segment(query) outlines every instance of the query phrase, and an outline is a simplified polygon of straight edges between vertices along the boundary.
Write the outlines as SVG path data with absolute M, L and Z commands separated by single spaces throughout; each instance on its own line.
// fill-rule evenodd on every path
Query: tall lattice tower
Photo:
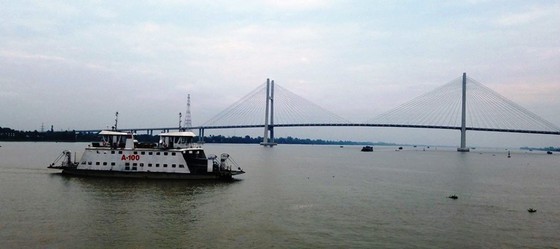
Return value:
M 185 130 L 190 131 L 192 127 L 192 123 L 190 107 L 190 94 L 188 94 L 187 101 L 187 108 L 185 116 L 184 125 L 185 123 Z

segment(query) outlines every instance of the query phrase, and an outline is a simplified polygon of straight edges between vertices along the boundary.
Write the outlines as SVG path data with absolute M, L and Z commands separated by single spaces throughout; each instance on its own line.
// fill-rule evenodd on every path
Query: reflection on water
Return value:
M 0 248 L 40 247 L 55 248 L 151 248 L 155 247 L 176 248 L 194 247 L 213 248 L 251 248 L 274 247 L 305 248 L 329 247 L 390 248 L 415 247 L 433 248 L 482 247 L 553 247 L 559 244 L 560 205 L 560 170 L 558 156 L 514 151 L 509 159 L 504 151 L 483 151 L 460 153 L 445 149 L 405 148 L 402 152 L 391 148 L 376 148 L 370 153 L 361 153 L 359 146 L 283 146 L 265 148 L 254 145 L 206 145 L 208 154 L 230 153 L 247 172 L 233 182 L 152 180 L 67 177 L 45 168 L 63 149 L 77 150 L 78 158 L 84 143 L 3 143 L 0 152 Z M 454 201 L 446 197 L 455 193 L 459 198 Z M 525 211 L 531 206 L 538 212 L 531 214 Z
M 174 247 L 188 242 L 187 237 L 196 235 L 199 220 L 204 218 L 206 212 L 197 210 L 222 193 L 224 189 L 235 183 L 171 181 L 127 179 L 113 179 L 62 177 L 68 192 L 73 192 L 79 202 L 72 202 L 72 210 L 78 221 L 74 225 L 74 230 L 80 230 L 89 235 L 93 241 L 104 237 L 103 245 L 112 246 L 153 245 Z

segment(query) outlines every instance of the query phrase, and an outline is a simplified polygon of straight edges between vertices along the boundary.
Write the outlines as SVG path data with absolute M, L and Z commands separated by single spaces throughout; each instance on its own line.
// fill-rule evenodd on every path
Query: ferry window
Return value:
M 163 164 L 163 167 L 167 167 L 167 164 Z
M 133 154 L 137 154 L 137 151 L 134 151 Z
M 172 152 L 172 156 L 175 156 L 177 154 L 174 152 Z
M 107 164 L 107 162 L 103 162 L 103 165 L 106 166 Z
M 84 161 L 82 162 L 80 163 L 84 165 L 87 163 Z
M 119 151 L 118 154 L 122 154 L 122 151 Z
M 100 165 L 100 162 L 96 162 L 96 165 Z
M 159 164 L 156 164 L 156 167 L 159 167 Z
M 164 155 L 168 155 L 168 152 L 164 152 Z
M 137 170 L 137 167 L 132 167 L 132 170 Z
M 152 167 L 152 164 L 150 163 L 149 162 L 148 167 Z
M 92 162 L 88 162 L 88 165 L 92 165 Z
M 127 166 L 126 165 L 125 170 L 129 170 L 130 168 L 131 167 Z
M 147 154 L 152 155 L 153 155 L 153 152 L 150 152 Z
M 115 151 L 111 151 L 111 154 L 115 154 Z
M 176 164 L 172 164 L 172 167 L 175 168 L 176 168 Z
M 115 162 L 111 162 L 111 166 L 115 166 Z
M 160 152 L 156 152 L 156 155 L 160 155 Z
M 130 166 L 130 164 L 131 163 L 127 162 L 126 161 L 125 166 Z
M 179 168 L 184 168 L 184 165 L 183 164 L 179 164 Z
M 193 151 L 189 151 L 189 154 L 193 154 Z
M 145 152 L 143 151 L 142 150 L 141 155 L 145 155 Z
M 137 166 L 137 163 L 133 163 L 133 166 Z
M 142 167 L 144 166 L 144 163 L 140 163 L 139 166 Z

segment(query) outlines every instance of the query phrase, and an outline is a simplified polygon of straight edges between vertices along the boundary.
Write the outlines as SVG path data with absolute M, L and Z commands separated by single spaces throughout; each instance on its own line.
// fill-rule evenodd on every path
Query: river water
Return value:
M 229 153 L 247 173 L 236 177 L 235 182 L 168 181 L 66 177 L 46 168 L 63 149 L 70 149 L 80 155 L 86 143 L 52 143 L 0 142 L 0 248 L 504 248 L 559 248 L 560 241 L 560 157 L 539 152 L 514 151 L 509 159 L 504 149 L 488 150 L 477 149 L 467 153 L 460 153 L 451 148 L 423 148 L 405 147 L 401 152 L 392 147 L 375 147 L 373 152 L 360 152 L 360 147 L 282 145 L 272 148 L 249 145 L 206 144 L 207 154 Z M 528 208 L 538 209 L 537 213 L 527 213 Z M 446 198 L 453 194 L 459 196 L 457 200 Z

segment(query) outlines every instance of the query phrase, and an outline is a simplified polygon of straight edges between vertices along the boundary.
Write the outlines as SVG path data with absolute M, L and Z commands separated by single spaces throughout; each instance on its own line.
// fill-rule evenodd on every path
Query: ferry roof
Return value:
M 110 131 L 104 130 L 100 132 L 99 135 L 118 135 L 122 136 L 129 135 L 129 133 L 125 132 Z
M 162 133 L 158 135 L 161 137 L 193 137 L 197 136 L 192 132 L 186 131 L 181 131 L 179 132 L 172 132 Z

